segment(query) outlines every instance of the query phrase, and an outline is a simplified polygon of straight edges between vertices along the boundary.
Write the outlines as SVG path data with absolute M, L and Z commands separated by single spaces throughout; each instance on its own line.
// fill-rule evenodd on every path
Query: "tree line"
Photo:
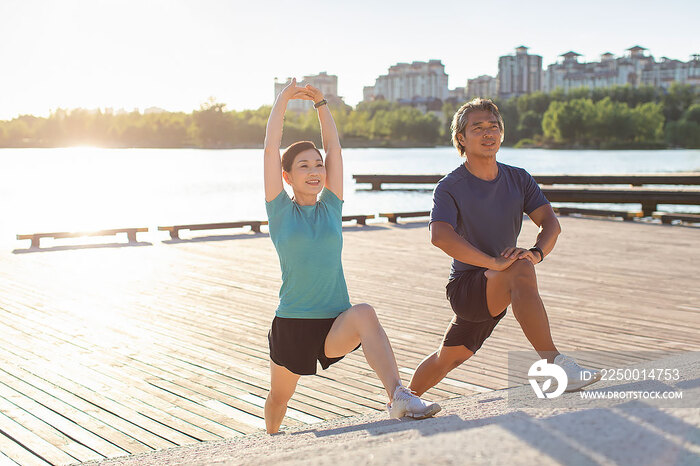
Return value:
M 566 93 L 558 90 L 548 94 L 538 92 L 501 102 L 499 107 L 510 124 L 506 126 L 506 144 L 518 146 L 572 147 L 591 148 L 657 148 L 673 147 L 700 148 L 700 88 L 675 83 L 666 91 L 658 88 L 622 86 L 604 89 L 576 89 Z
M 668 91 L 647 87 L 622 86 L 606 89 L 579 89 L 566 93 L 558 91 L 547 94 L 539 92 L 505 100 L 494 99 L 502 112 L 505 124 L 505 145 L 521 147 L 641 148 L 683 147 L 700 149 L 700 89 L 687 85 L 674 84 Z M 0 121 L 0 147 L 59 147 L 85 145 L 106 147 L 217 148 L 258 147 L 262 145 L 270 106 L 263 106 L 256 110 L 228 111 L 225 105 L 212 99 L 193 112 L 132 113 L 116 113 L 99 110 L 56 110 L 47 117 L 24 115 L 8 121 Z M 397 147 L 450 145 L 450 118 L 462 102 L 445 102 L 440 112 L 423 112 L 413 107 L 385 101 L 361 102 L 355 109 L 339 102 L 331 106 L 344 147 Z M 288 112 L 285 118 L 283 145 L 299 140 L 312 140 L 320 144 L 318 121 L 314 109 L 304 113 Z

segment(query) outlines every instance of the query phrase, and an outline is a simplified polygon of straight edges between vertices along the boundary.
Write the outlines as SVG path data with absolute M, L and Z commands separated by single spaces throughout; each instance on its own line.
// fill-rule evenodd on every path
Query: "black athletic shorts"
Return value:
M 488 269 L 481 268 L 462 272 L 459 276 L 449 281 L 446 287 L 446 295 L 455 314 L 446 332 L 443 343 L 444 346 L 463 346 L 475 353 L 490 335 L 498 323 L 506 315 L 506 308 L 496 317 L 491 316 L 487 308 L 486 289 L 487 279 L 483 273 Z
M 322 319 L 309 319 L 283 318 L 275 316 L 268 337 L 271 360 L 278 365 L 282 366 L 294 373 L 300 375 L 312 375 L 316 374 L 318 360 L 324 370 L 344 357 L 330 358 L 326 357 L 324 350 L 325 340 L 336 318 Z M 360 348 L 359 344 L 355 349 Z

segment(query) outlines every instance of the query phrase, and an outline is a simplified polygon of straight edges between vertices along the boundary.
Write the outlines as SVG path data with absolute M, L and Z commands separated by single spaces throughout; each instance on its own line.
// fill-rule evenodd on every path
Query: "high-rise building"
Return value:
M 498 78 L 487 75 L 483 75 L 476 78 L 468 80 L 467 84 L 466 95 L 467 99 L 471 99 L 476 97 L 487 98 L 494 98 L 498 97 Z
M 441 60 L 430 60 L 426 62 L 399 63 L 390 67 L 388 73 L 377 78 L 374 86 L 366 86 L 363 90 L 363 97 L 365 101 L 381 99 L 393 102 L 401 102 L 410 103 L 417 100 L 436 99 L 443 101 L 449 97 L 448 82 L 448 76 L 445 72 Z
M 541 90 L 542 86 L 542 57 L 538 55 L 534 55 L 528 54 L 528 47 L 520 46 L 515 49 L 515 55 L 508 55 L 499 57 L 499 70 L 498 74 L 499 84 L 499 97 L 504 98 L 508 98 L 530 93 Z
M 461 103 L 465 101 L 466 97 L 466 87 L 457 87 L 449 90 L 448 97 L 447 101 L 452 101 L 457 103 Z
M 579 63 L 580 54 L 572 51 L 560 55 L 563 59 L 560 63 L 550 64 L 545 72 L 543 88 L 547 93 L 559 88 L 567 92 L 572 89 L 581 87 L 594 88 L 629 84 L 637 87 L 640 82 L 642 69 L 652 58 L 644 55 L 644 48 L 637 46 L 628 49 L 629 55 L 615 59 L 613 54 L 609 52 L 602 54 L 599 62 Z
M 319 89 L 323 93 L 326 100 L 332 103 L 342 103 L 342 98 L 339 97 L 337 88 L 338 78 L 334 75 L 328 75 L 325 71 L 315 75 L 304 76 L 303 81 L 298 81 L 297 85 L 301 86 L 309 84 Z M 306 100 L 300 100 L 296 99 L 289 102 L 287 109 L 292 111 L 303 112 L 313 108 L 313 102 Z M 287 78 L 285 82 L 280 82 L 275 77 L 275 97 L 291 82 L 292 78 Z
M 700 54 L 694 54 L 688 62 L 684 62 L 677 60 L 662 57 L 660 61 L 653 64 L 642 69 L 641 78 L 642 85 L 650 85 L 656 87 L 667 89 L 675 82 L 697 86 L 700 86 Z
M 580 54 L 571 51 L 561 55 L 562 61 L 548 66 L 545 75 L 543 88 L 547 93 L 559 88 L 567 92 L 572 89 L 583 87 L 590 88 L 604 88 L 621 85 L 629 85 L 636 87 L 643 85 L 649 85 L 661 88 L 668 88 L 674 82 L 687 83 L 696 85 L 700 84 L 700 61 L 698 55 L 694 55 L 688 63 L 663 57 L 660 62 L 655 61 L 654 57 L 646 53 L 647 49 L 639 46 L 635 46 L 626 50 L 626 55 L 616 58 L 609 52 L 602 54 L 599 62 L 578 62 Z

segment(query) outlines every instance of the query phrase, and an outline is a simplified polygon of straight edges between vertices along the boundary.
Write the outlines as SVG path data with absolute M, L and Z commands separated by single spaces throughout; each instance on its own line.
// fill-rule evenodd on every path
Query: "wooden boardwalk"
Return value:
M 273 245 L 266 234 L 243 234 L 178 242 L 159 242 L 140 247 L 80 248 L 21 254 L 0 252 L 0 464 L 69 464 L 242 435 L 263 429 L 263 405 L 268 385 L 267 331 L 276 305 L 280 271 Z M 537 267 L 541 292 L 552 323 L 555 341 L 562 350 L 646 351 L 700 350 L 700 289 L 698 285 L 700 228 L 669 226 L 606 220 L 562 218 L 563 233 L 553 255 Z M 393 346 L 405 381 L 421 359 L 436 348 L 452 314 L 443 294 L 450 259 L 429 244 L 425 222 L 345 228 L 344 267 L 352 301 L 374 304 Z M 358 351 L 330 369 L 302 379 L 285 421 L 289 425 L 382 410 L 386 401 L 380 384 Z M 477 355 L 427 394 L 430 399 L 439 400 L 508 386 L 508 351 L 530 348 L 511 312 Z M 522 245 L 532 245 L 537 230 L 528 220 L 521 235 Z M 635 362 L 630 353 L 619 362 Z

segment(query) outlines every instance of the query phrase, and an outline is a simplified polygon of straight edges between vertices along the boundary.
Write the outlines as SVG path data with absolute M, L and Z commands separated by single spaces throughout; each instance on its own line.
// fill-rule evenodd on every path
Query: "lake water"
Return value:
M 0 198 L 2 202 L 2 219 L 0 225 L 0 241 L 13 240 L 16 233 L 144 226 L 152 227 L 169 224 L 218 222 L 266 218 L 264 205 L 262 179 L 262 150 L 130 149 L 64 148 L 60 149 L 0 149 Z M 369 185 L 355 185 L 352 174 L 446 174 L 462 162 L 452 147 L 407 149 L 344 149 L 346 214 L 371 214 L 384 211 L 427 210 L 431 207 L 431 193 L 426 184 L 416 191 L 368 192 Z M 561 151 L 502 148 L 497 156 L 500 161 L 522 167 L 534 174 L 601 174 L 700 171 L 700 150 L 630 151 Z M 700 212 L 699 207 L 683 206 L 679 210 Z

